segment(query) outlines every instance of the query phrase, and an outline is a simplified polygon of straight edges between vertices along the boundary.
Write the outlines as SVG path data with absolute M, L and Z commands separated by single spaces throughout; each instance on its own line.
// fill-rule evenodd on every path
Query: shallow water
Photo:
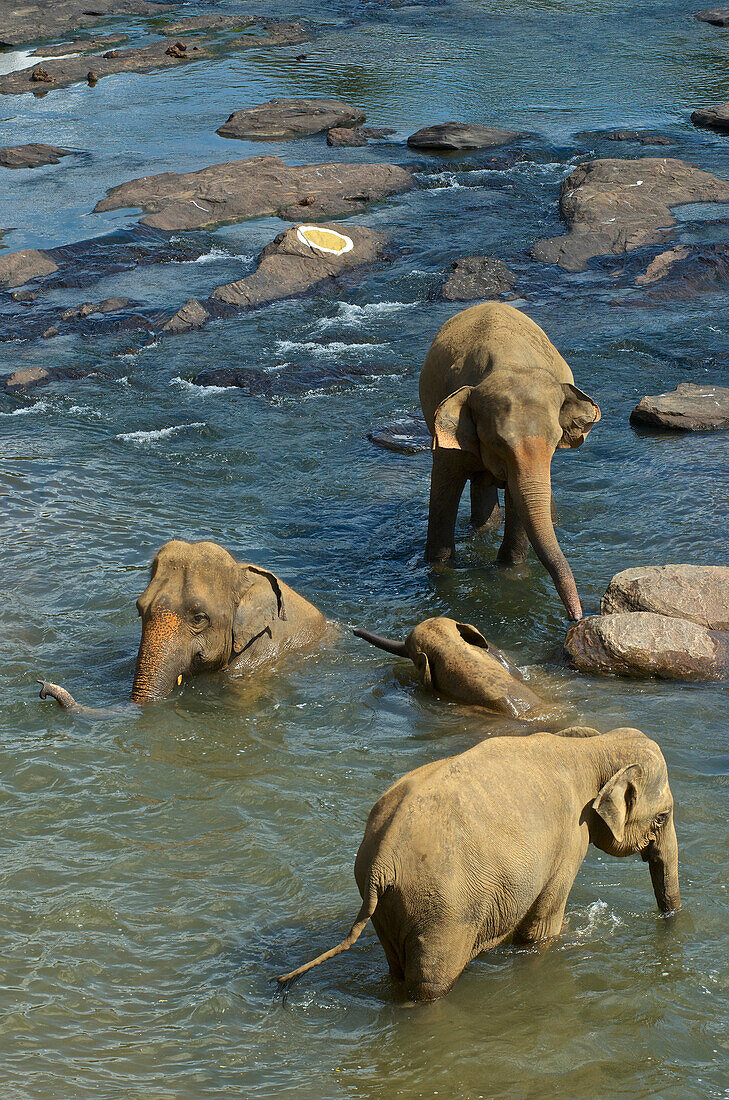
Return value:
M 501 257 L 523 276 L 528 314 L 544 327 L 604 415 L 580 452 L 558 452 L 553 468 L 562 543 L 590 613 L 614 572 L 640 563 L 725 563 L 729 435 L 664 437 L 632 430 L 627 415 L 640 397 L 690 381 L 727 383 L 727 293 L 642 309 L 614 289 L 622 262 L 560 277 L 527 259 L 531 242 L 559 231 L 557 189 L 573 164 L 596 148 L 573 135 L 598 126 L 656 127 L 676 135 L 675 153 L 727 176 L 726 138 L 691 128 L 688 111 L 727 94 L 729 33 L 692 20 L 689 4 L 470 2 L 385 9 L 341 2 L 306 9 L 333 27 L 313 44 L 142 76 L 118 76 L 45 96 L 3 98 L 0 145 L 41 140 L 83 151 L 53 167 L 2 173 L 0 218 L 9 249 L 67 244 L 135 224 L 136 212 L 88 213 L 107 188 L 136 176 L 269 152 L 293 162 L 374 158 L 418 166 L 420 186 L 355 220 L 392 233 L 395 259 L 334 291 L 280 304 L 144 347 L 136 334 L 24 340 L 0 344 L 1 371 L 39 364 L 92 366 L 92 377 L 0 401 L 3 507 L 2 803 L 0 1081 L 12 1097 L 339 1097 L 729 1096 L 729 992 L 726 846 L 729 799 L 726 686 L 580 679 L 562 665 L 563 609 L 537 561 L 515 572 L 494 569 L 495 540 L 469 541 L 463 512 L 458 567 L 435 576 L 422 565 L 430 458 L 376 450 L 366 431 L 417 409 L 418 370 L 435 331 L 459 306 L 428 298 L 453 258 L 481 252 Z M 371 931 L 352 952 L 302 979 L 282 1008 L 268 979 L 339 940 L 359 908 L 352 863 L 371 804 L 398 775 L 429 760 L 463 750 L 503 724 L 425 694 L 402 665 L 350 637 L 355 623 L 398 637 L 432 613 L 474 622 L 577 720 L 605 729 L 634 724 L 659 740 L 668 761 L 677 809 L 684 914 L 670 924 L 657 915 L 646 868 L 639 860 L 612 860 L 591 849 L 571 894 L 563 937 L 544 952 L 500 948 L 471 964 L 446 1000 L 418 1010 L 404 1005 Z M 342 626 L 333 643 L 311 659 L 291 659 L 253 683 L 204 677 L 188 683 L 164 704 L 102 721 L 70 717 L 36 696 L 35 679 L 47 675 L 92 705 L 118 703 L 128 695 L 139 634 L 135 605 L 155 550 L 170 536 L 216 539 L 241 557 L 270 565 Z M 182 238 L 194 259 L 139 266 L 48 294 L 57 307 L 119 294 L 168 312 L 244 273 L 283 223 L 263 219 Z M 233 109 L 285 94 L 337 94 L 366 108 L 370 124 L 396 127 L 393 138 L 364 150 L 329 150 L 321 137 L 284 144 L 227 142 L 214 131 Z M 484 154 L 441 159 L 412 154 L 401 141 L 419 125 L 453 117 L 529 130 L 528 161 L 495 171 Z M 268 398 L 190 385 L 197 370 L 220 366 L 250 367 L 280 382 Z M 290 390 L 286 383 L 318 366 L 340 366 L 340 381 Z M 681 232 L 690 240 L 710 232 L 688 208 Z M 651 155 L 653 149 L 613 144 L 602 155 Z

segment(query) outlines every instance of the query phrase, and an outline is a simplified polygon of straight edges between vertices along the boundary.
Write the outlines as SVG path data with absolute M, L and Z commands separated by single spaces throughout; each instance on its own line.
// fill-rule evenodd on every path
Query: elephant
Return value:
M 430 562 L 447 562 L 454 557 L 455 526 L 460 499 L 467 480 L 471 487 L 471 521 L 476 528 L 496 526 L 500 518 L 497 488 L 505 489 L 505 525 L 497 560 L 508 565 L 524 562 L 530 542 L 551 577 L 572 621 L 583 617 L 574 577 L 556 539 L 552 514 L 551 459 L 556 449 L 579 447 L 601 415 L 598 405 L 575 385 L 571 369 L 537 324 L 513 306 L 489 301 L 464 310 L 447 321 L 437 333 L 422 368 L 419 387 L 421 405 L 432 440 L 433 451 L 426 558 Z
M 228 551 L 213 542 L 173 540 L 161 547 L 152 564 L 150 583 L 136 602 L 142 621 L 142 635 L 136 663 L 131 700 L 140 705 L 164 698 L 187 676 L 224 670 L 252 672 L 281 653 L 310 645 L 321 638 L 328 624 L 323 614 L 270 571 L 256 565 L 238 562 Z M 66 709 L 83 710 L 65 690 L 42 680 L 41 698 L 51 694 Z
M 404 981 L 406 994 L 412 1001 L 430 1001 L 447 994 L 471 959 L 509 938 L 519 944 L 534 944 L 559 935 L 570 890 L 591 842 L 606 854 L 623 857 L 637 852 L 648 863 L 655 897 L 663 915 L 679 910 L 678 849 L 666 763 L 658 745 L 635 728 L 619 728 L 605 734 L 579 727 L 559 734 L 537 733 L 523 738 L 491 737 L 460 755 L 429 763 L 405 775 L 382 796 L 371 811 L 353 869 L 363 903 L 347 937 L 340 944 L 278 979 L 285 987 L 308 970 L 351 948 L 371 919 L 395 980 Z
M 361 628 L 354 629 L 353 634 L 394 655 L 409 658 L 415 664 L 420 680 L 425 687 L 464 703 L 484 707 L 496 712 L 523 719 L 537 718 L 547 710 L 546 704 L 527 687 L 519 670 L 473 626 L 445 617 L 433 617 L 417 625 L 403 643 L 391 641 Z

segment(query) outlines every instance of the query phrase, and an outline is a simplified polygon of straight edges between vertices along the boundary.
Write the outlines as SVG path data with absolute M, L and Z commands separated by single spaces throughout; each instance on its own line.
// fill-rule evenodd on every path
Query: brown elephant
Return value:
M 391 641 L 361 628 L 352 631 L 355 635 L 388 652 L 412 660 L 425 687 L 464 703 L 481 706 L 496 712 L 523 719 L 542 717 L 548 708 L 525 684 L 521 672 L 472 625 L 460 623 L 448 617 L 435 617 L 418 624 L 403 643 Z
M 214 543 L 174 540 L 164 544 L 155 557 L 148 586 L 136 602 L 142 621 L 142 635 L 136 663 L 131 700 L 141 704 L 164 698 L 184 677 L 203 672 L 252 670 L 282 653 L 309 645 L 322 638 L 327 621 L 321 612 L 267 569 L 236 561 L 227 550 Z M 44 682 L 41 697 L 52 695 L 63 707 L 80 709 L 66 690 Z
M 498 488 L 505 488 L 505 528 L 498 559 L 510 565 L 525 560 L 529 542 L 551 575 L 571 620 L 581 619 L 581 605 L 572 573 L 557 541 L 552 520 L 551 461 L 555 449 L 579 447 L 601 414 L 596 403 L 575 386 L 571 369 L 541 329 L 526 315 L 506 304 L 489 302 L 468 308 L 446 322 L 435 337 L 420 375 L 420 402 L 434 442 L 426 560 L 443 563 L 454 556 L 454 533 L 460 499 L 467 480 L 471 483 L 472 522 L 477 528 L 499 522 Z
M 639 854 L 648 862 L 656 900 L 663 914 L 679 909 L 678 850 L 666 764 L 658 745 L 636 729 L 621 728 L 604 735 L 586 729 L 564 730 L 562 736 L 543 732 L 522 738 L 491 738 L 458 756 L 427 764 L 404 776 L 381 797 L 371 812 L 355 864 L 355 876 L 363 903 L 350 933 L 339 945 L 277 980 L 284 984 L 352 946 L 371 918 L 386 955 L 392 977 L 405 982 L 406 993 L 414 1000 L 430 1001 L 447 993 L 472 958 L 513 936 L 515 942 L 530 944 L 559 935 L 569 894 L 590 842 L 612 856 Z

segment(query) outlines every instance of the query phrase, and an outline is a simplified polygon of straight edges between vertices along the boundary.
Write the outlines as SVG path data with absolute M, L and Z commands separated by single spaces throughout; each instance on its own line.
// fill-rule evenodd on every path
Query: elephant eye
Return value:
M 202 625 L 208 621 L 208 616 L 203 612 L 199 611 L 192 614 L 192 620 L 195 625 Z
M 669 816 L 668 812 L 664 812 L 664 813 L 657 815 L 655 819 L 655 824 L 657 827 L 661 827 L 665 825 L 667 821 Z

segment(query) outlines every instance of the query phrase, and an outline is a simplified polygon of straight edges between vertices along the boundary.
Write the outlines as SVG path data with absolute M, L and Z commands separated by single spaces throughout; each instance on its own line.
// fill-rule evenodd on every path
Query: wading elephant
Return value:
M 239 563 L 220 545 L 205 541 L 190 543 L 178 539 L 165 543 L 154 559 L 149 584 L 136 603 L 142 622 L 142 635 L 136 665 L 131 700 L 139 705 L 163 698 L 186 677 L 203 672 L 251 670 L 288 650 L 304 647 L 320 639 L 327 623 L 321 612 L 268 570 L 246 563 Z M 72 697 L 63 689 L 45 682 L 40 696 L 51 695 L 65 708 L 78 707 Z
M 680 908 L 677 841 L 666 765 L 658 745 L 636 729 L 623 728 L 601 735 L 589 730 L 564 731 L 569 736 L 540 733 L 524 738 L 491 738 L 458 756 L 428 764 L 404 776 L 381 797 L 371 812 L 355 864 L 355 876 L 363 903 L 350 933 L 339 945 L 277 980 L 284 984 L 352 946 L 371 918 L 386 955 L 392 977 L 405 982 L 406 993 L 414 1000 L 431 1001 L 447 993 L 469 961 L 513 935 L 515 942 L 531 944 L 560 934 L 569 893 L 590 842 L 611 856 L 638 854 L 648 862 L 656 900 L 663 914 Z
M 435 617 L 418 624 L 403 643 L 391 641 L 358 627 L 353 631 L 355 635 L 394 655 L 408 658 L 414 663 L 421 681 L 425 687 L 464 703 L 481 706 L 496 712 L 524 719 L 536 718 L 544 715 L 548 708 L 526 685 L 519 670 L 472 625 L 460 623 L 446 617 Z
M 551 575 L 571 620 L 581 619 L 581 606 L 573 575 L 557 541 L 553 527 L 550 465 L 555 449 L 579 447 L 601 413 L 596 403 L 575 386 L 571 369 L 541 329 L 526 315 L 506 304 L 489 302 L 466 309 L 446 322 L 435 337 L 420 375 L 420 402 L 434 442 L 426 560 L 443 563 L 454 556 L 454 533 L 460 499 L 467 480 L 471 483 L 471 516 L 474 527 L 494 526 L 500 518 L 497 489 L 505 488 L 505 529 L 497 559 L 510 565 L 525 560 L 529 542 Z

